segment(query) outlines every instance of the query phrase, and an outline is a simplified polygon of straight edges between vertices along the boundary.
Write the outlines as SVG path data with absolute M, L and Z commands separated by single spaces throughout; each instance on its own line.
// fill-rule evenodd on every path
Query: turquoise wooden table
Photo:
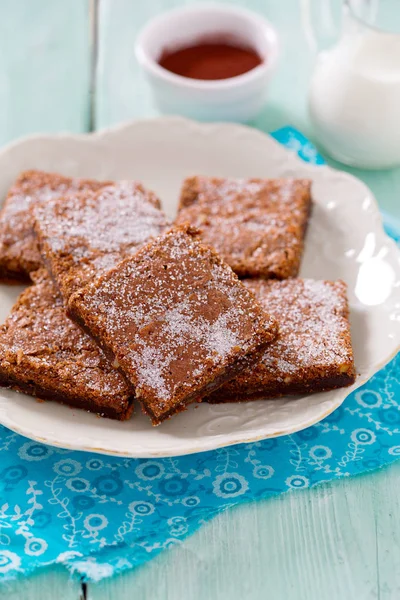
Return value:
M 400 462 L 379 472 L 285 495 L 272 500 L 255 502 L 227 512 L 214 519 L 180 546 L 166 552 L 140 569 L 100 583 L 83 586 L 77 581 L 72 581 L 62 568 L 49 569 L 0 589 L 0 596 L 12 600 L 88 599 L 105 600 L 127 599 L 144 600 L 264 600 L 269 597 L 278 600 L 399 600 L 400 593 Z M 108 126 L 123 120 L 154 115 L 148 89 L 134 61 L 133 46 L 136 34 L 145 21 L 162 10 L 181 4 L 180 0 L 100 0 L 96 3 L 85 0 L 1 0 L 0 12 L 0 144 L 6 143 L 26 133 L 66 131 L 81 132 Z M 282 37 L 283 51 L 280 67 L 271 90 L 270 102 L 254 125 L 266 131 L 291 123 L 313 139 L 306 109 L 306 90 L 315 55 L 310 46 L 305 6 L 301 0 L 231 0 L 232 4 L 243 4 L 260 12 L 276 24 Z M 372 187 L 381 207 L 388 213 L 400 219 L 400 169 L 377 172 L 350 170 Z M 320 0 L 313 0 L 316 11 L 321 7 Z

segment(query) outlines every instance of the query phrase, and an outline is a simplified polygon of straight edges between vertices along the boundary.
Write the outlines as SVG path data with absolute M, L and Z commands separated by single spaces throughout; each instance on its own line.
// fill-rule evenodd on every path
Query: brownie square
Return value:
M 112 367 L 102 352 L 89 336 L 66 316 L 61 298 L 46 271 L 43 269 L 35 273 L 36 283 L 21 294 L 4 325 L 0 326 L 0 385 L 44 399 L 54 400 L 95 413 L 102 416 L 120 420 L 124 420 L 130 417 L 133 407 L 133 392 L 120 373 Z
M 168 222 L 155 195 L 136 182 L 119 182 L 95 192 L 86 191 L 76 195 L 54 199 L 35 207 L 34 213 L 35 221 L 34 225 L 44 262 L 65 299 L 75 291 L 97 276 L 114 266 L 118 262 L 135 251 L 152 237 L 159 235 L 167 226 Z
M 311 184 L 310 180 L 282 179 L 246 179 L 240 180 L 195 176 L 185 180 L 182 187 L 177 224 L 187 223 L 200 229 L 203 242 L 212 246 L 240 277 L 255 277 L 284 279 L 298 274 L 303 251 L 304 239 L 311 207 Z
M 97 340 L 135 388 L 136 396 L 155 425 L 211 392 L 245 368 L 255 363 L 276 334 L 276 322 L 264 313 L 252 294 L 214 251 L 196 241 L 194 232 L 177 227 L 143 247 L 135 256 L 126 259 L 116 267 L 85 288 L 78 291 L 70 298 L 69 309 L 71 316 Z
M 71 178 L 56 174 L 32 170 L 21 173 L 9 191 L 0 214 L 0 282 L 12 283 L 30 280 L 30 274 L 42 266 L 42 261 L 33 231 L 33 218 L 30 209 L 39 202 L 44 202 L 67 193 L 74 193 L 81 190 L 96 190 L 113 182 L 100 182 L 94 180 Z
M 355 380 L 355 371 L 349 324 L 349 312 L 346 294 L 346 285 L 341 281 L 322 281 L 293 279 L 284 281 L 245 280 L 245 284 L 280 324 L 278 337 L 265 351 L 260 362 L 225 385 L 206 400 L 215 403 L 277 397 L 290 394 L 303 394 L 332 389 L 352 384 Z

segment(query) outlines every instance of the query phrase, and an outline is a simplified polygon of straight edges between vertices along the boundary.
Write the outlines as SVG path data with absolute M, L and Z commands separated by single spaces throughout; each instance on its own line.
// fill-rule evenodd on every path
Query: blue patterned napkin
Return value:
M 349 396 L 342 406 L 322 422 L 293 435 L 177 458 L 150 460 L 123 459 L 53 448 L 28 440 L 0 426 L 0 575 L 3 580 L 27 574 L 44 565 L 63 563 L 71 572 L 90 580 L 98 580 L 150 560 L 162 550 L 178 544 L 216 514 L 236 504 L 372 470 L 392 462 L 400 456 L 400 354 L 365 385 Z M 273 134 L 276 139 L 294 150 L 305 160 L 318 164 L 324 163 L 313 146 L 293 128 L 285 128 Z M 389 232 L 399 240 L 400 233 L 391 223 Z

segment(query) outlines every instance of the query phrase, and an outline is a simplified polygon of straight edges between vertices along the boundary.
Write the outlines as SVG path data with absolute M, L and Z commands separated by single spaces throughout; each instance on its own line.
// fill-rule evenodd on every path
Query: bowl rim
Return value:
M 280 45 L 278 32 L 272 24 L 260 14 L 244 8 L 211 2 L 180 7 L 163 12 L 148 21 L 139 33 L 134 46 L 134 53 L 139 64 L 156 78 L 178 87 L 189 89 L 218 90 L 231 89 L 247 85 L 271 72 L 275 69 L 280 52 Z M 213 80 L 205 80 L 190 78 L 175 74 L 160 66 L 149 54 L 146 49 L 147 39 L 151 37 L 154 28 L 164 22 L 168 22 L 172 18 L 184 15 L 190 16 L 194 14 L 208 12 L 212 15 L 217 13 L 235 15 L 247 21 L 254 27 L 260 30 L 269 49 L 268 60 L 243 74 L 225 79 Z

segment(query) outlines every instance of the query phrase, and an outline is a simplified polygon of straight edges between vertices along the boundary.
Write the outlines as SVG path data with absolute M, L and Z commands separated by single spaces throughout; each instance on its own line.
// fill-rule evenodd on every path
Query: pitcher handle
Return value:
M 343 14 L 346 10 L 348 0 L 300 0 L 302 27 L 306 39 L 309 46 L 314 52 L 318 52 L 331 46 L 339 39 L 342 29 Z

